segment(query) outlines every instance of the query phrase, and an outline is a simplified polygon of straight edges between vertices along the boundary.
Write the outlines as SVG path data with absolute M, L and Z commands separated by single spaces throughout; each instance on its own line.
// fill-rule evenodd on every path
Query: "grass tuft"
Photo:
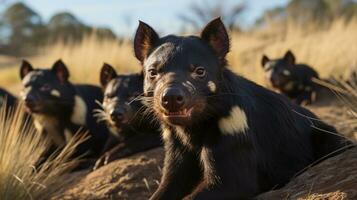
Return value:
M 35 199 L 33 200 L 49 199 L 51 195 L 61 187 L 59 180 L 61 176 L 69 172 L 78 164 L 79 159 L 69 159 L 73 154 L 76 147 L 86 139 L 86 136 L 80 134 L 74 137 L 65 148 L 39 166 L 35 167 L 42 155 L 47 149 L 49 145 L 48 140 L 44 140 L 42 136 L 36 132 L 32 126 L 28 125 L 30 121 L 24 116 L 22 105 L 16 108 L 6 109 L 4 104 L 0 109 L 0 196 L 2 200 L 12 200 Z

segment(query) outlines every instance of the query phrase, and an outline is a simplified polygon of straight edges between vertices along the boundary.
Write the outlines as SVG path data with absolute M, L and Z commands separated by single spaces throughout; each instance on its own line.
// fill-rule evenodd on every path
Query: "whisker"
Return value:
M 309 117 L 303 114 L 296 111 L 297 110 L 291 110 L 301 116 L 306 118 L 307 119 L 308 119 L 311 124 L 311 127 L 320 131 L 322 131 L 328 134 L 334 135 L 345 139 L 353 143 L 354 141 L 343 135 L 336 133 L 326 130 L 320 128 L 316 126 L 315 125 L 312 120 L 317 121 L 323 121 L 315 118 Z
M 135 101 L 140 99 L 144 94 L 144 92 L 140 94 L 139 95 L 129 102 L 128 101 L 128 105 L 129 105 Z
M 103 110 L 103 105 L 100 101 L 96 100 L 95 99 L 95 103 L 101 107 Z

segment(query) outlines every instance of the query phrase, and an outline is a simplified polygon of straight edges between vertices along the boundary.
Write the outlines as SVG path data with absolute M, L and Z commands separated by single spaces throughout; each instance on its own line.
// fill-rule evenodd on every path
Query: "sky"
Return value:
M 173 1 L 167 0 L 85 0 L 63 0 L 59 1 L 43 0 L 21 0 L 41 15 L 45 21 L 48 21 L 51 16 L 57 12 L 65 11 L 69 11 L 86 24 L 97 26 L 109 27 L 116 33 L 119 35 L 124 35 L 128 36 L 133 35 L 138 24 L 138 20 L 141 20 L 149 24 L 162 34 L 174 33 L 179 31 L 182 26 L 182 21 L 179 20 L 177 16 L 188 11 L 187 8 L 194 0 L 177 0 Z M 264 10 L 278 6 L 287 4 L 288 0 L 245 0 L 247 7 L 246 11 L 241 15 L 239 23 L 246 27 L 253 23 L 261 15 Z M 223 0 L 229 6 L 244 1 L 244 0 Z M 205 2 L 212 3 L 216 0 L 202 0 Z M 9 0 L 6 2 L 15 2 L 10 0 Z

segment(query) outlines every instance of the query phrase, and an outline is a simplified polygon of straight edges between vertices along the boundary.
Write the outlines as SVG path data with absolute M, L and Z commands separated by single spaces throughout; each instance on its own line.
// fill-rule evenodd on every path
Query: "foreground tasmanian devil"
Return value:
M 99 124 L 93 116 L 93 110 L 98 108 L 96 101 L 102 101 L 103 96 L 100 88 L 95 86 L 87 85 L 75 85 L 69 82 L 69 71 L 63 62 L 60 60 L 53 65 L 51 69 L 34 69 L 28 61 L 23 61 L 20 71 L 20 74 L 24 88 L 21 95 L 27 110 L 33 118 L 35 127 L 39 132 L 48 136 L 56 148 L 62 147 L 68 142 L 71 137 L 79 131 L 89 131 L 90 138 L 87 141 L 80 145 L 76 152 L 76 156 L 85 152 L 91 156 L 96 156 L 100 153 L 107 138 L 108 134 L 105 124 Z
M 298 104 L 308 104 L 314 102 L 316 99 L 317 84 L 312 81 L 313 78 L 318 78 L 318 73 L 308 65 L 295 63 L 295 57 L 290 50 L 286 52 L 283 58 L 275 59 L 271 60 L 265 55 L 263 55 L 261 62 L 263 68 L 272 86 L 283 94 L 287 96 L 291 99 Z
M 323 156 L 343 146 L 343 140 L 339 137 L 320 130 L 324 129 L 335 133 L 334 128 L 318 120 L 311 120 L 315 115 L 303 108 L 291 103 L 285 98 L 235 74 L 226 68 L 226 62 L 225 57 L 229 50 L 229 39 L 225 28 L 220 19 L 215 19 L 206 26 L 201 33 L 200 37 L 192 36 L 183 37 L 171 35 L 160 38 L 154 30 L 145 23 L 141 22 L 136 33 L 134 44 L 135 54 L 142 64 L 144 72 L 144 93 L 150 97 L 149 106 L 160 120 L 163 131 L 162 135 L 165 146 L 165 159 L 162 179 L 158 188 L 150 199 L 180 199 L 190 194 L 187 198 L 202 199 L 246 199 L 276 186 L 283 185 L 296 173 Z
M 145 107 L 141 102 L 141 98 L 143 91 L 143 75 L 142 73 L 122 75 L 117 75 L 115 69 L 107 64 L 103 65 L 100 75 L 100 80 L 104 91 L 103 110 L 99 110 L 97 114 L 99 120 L 105 120 L 113 137 L 108 142 L 105 150 L 108 150 L 97 162 L 94 168 L 97 168 L 113 160 L 123 157 L 161 145 L 161 139 L 158 124 L 153 122 L 153 120 L 145 116 Z M 114 142 L 115 146 L 111 148 Z

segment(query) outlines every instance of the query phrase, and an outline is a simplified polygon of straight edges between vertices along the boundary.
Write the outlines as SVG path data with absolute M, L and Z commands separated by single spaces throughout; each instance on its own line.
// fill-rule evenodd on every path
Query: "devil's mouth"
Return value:
M 31 113 L 35 113 L 43 111 L 42 110 L 42 106 L 41 106 L 37 104 L 25 104 L 25 108 L 27 112 Z
M 116 127 L 120 128 L 127 125 L 128 124 L 128 120 L 124 119 L 126 120 L 116 120 L 112 121 L 112 125 L 113 123 Z
M 185 118 L 190 117 L 193 109 L 193 107 L 189 108 L 185 108 L 178 111 L 165 111 L 164 114 L 165 117 L 170 118 L 174 117 L 175 118 Z

